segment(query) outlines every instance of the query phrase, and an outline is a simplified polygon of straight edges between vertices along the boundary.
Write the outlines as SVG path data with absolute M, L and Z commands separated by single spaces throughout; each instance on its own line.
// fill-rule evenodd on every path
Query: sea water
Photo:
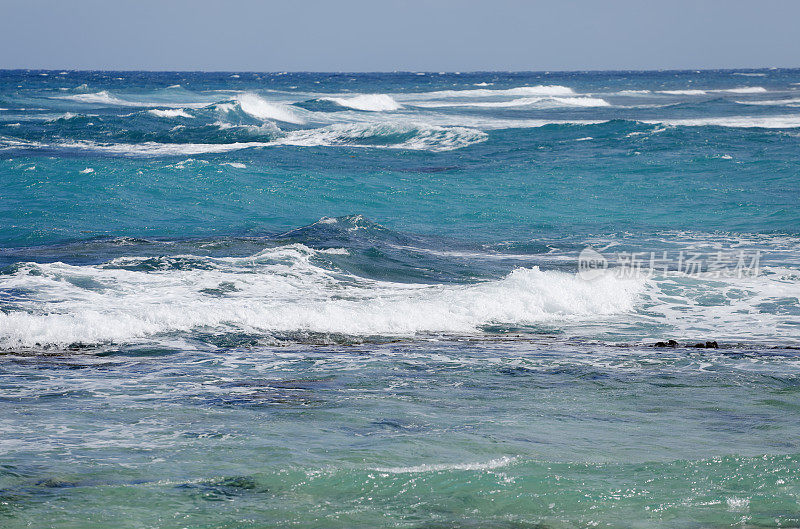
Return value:
M 531 73 L 225 73 L 0 71 L 0 518 L 2 527 L 229 528 L 294 527 L 790 527 L 800 525 L 800 76 L 800 70 Z M 677 347 L 653 347 L 672 338 Z

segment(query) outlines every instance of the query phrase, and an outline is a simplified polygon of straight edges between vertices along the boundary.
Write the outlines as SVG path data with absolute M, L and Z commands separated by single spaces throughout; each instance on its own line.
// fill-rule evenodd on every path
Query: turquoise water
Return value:
M 0 515 L 3 527 L 637 527 L 791 527 L 800 525 L 798 398 L 800 357 L 800 69 L 692 72 L 298 74 L 5 71 L 0 73 Z M 586 255 L 603 257 L 601 269 L 587 272 Z M 716 340 L 718 349 L 688 347 Z M 678 347 L 652 347 L 671 338 Z

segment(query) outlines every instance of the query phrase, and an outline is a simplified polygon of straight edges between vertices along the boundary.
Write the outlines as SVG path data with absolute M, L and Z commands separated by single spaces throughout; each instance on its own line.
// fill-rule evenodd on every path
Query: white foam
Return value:
M 788 106 L 792 107 L 800 105 L 800 98 L 790 98 L 792 99 L 770 100 L 749 100 L 735 101 L 735 103 L 740 104 L 746 105 L 767 106 Z
M 94 173 L 94 169 L 92 168 L 86 168 L 82 170 L 81 169 L 80 174 L 89 174 Z
M 67 345 L 71 343 L 129 342 L 163 333 L 187 332 L 200 327 L 222 331 L 242 330 L 255 333 L 294 332 L 340 333 L 358 336 L 411 336 L 418 333 L 476 333 L 481 325 L 495 323 L 524 324 L 528 323 L 587 320 L 632 310 L 642 282 L 621 280 L 608 275 L 589 283 L 567 273 L 534 269 L 517 269 L 501 280 L 465 285 L 403 284 L 371 280 L 332 271 L 314 264 L 320 253 L 298 244 L 266 250 L 249 258 L 202 259 L 204 269 L 183 270 L 168 266 L 171 258 L 165 258 L 163 270 L 144 272 L 102 266 L 73 266 L 61 263 L 23 265 L 13 274 L 0 277 L 0 289 L 32 293 L 15 303 L 25 310 L 0 313 L 0 348 L 34 347 L 38 344 Z M 236 286 L 224 296 L 207 294 L 222 283 Z M 135 265 L 145 258 L 120 258 L 113 265 Z
M 364 111 L 392 111 L 400 109 L 401 105 L 390 96 L 385 94 L 364 94 L 346 98 L 340 97 L 325 97 L 320 99 L 330 101 L 342 106 Z
M 221 153 L 256 147 L 264 147 L 274 145 L 270 142 L 240 142 L 221 144 L 184 143 L 169 143 L 147 142 L 134 144 L 120 143 L 99 143 L 88 141 L 77 141 L 54 144 L 43 144 L 29 143 L 30 147 L 68 149 L 84 151 L 100 152 L 110 154 L 137 156 L 157 156 L 192 155 L 210 153 Z
M 715 126 L 739 128 L 764 128 L 771 129 L 794 128 L 800 127 L 800 114 L 793 115 L 763 116 L 740 116 L 718 117 L 694 118 L 669 119 L 657 120 L 643 120 L 642 123 L 655 124 L 662 124 L 676 126 Z
M 681 90 L 664 90 L 658 91 L 658 93 L 670 95 L 706 95 L 708 91 L 697 89 L 685 89 Z
M 765 307 L 777 300 L 792 300 L 796 304 L 800 304 L 800 276 L 795 269 L 762 266 L 760 275 L 748 277 L 721 276 L 708 273 L 689 275 L 672 273 L 651 279 L 642 297 L 641 314 L 634 321 L 665 326 L 670 334 L 680 339 L 690 340 L 695 337 L 731 341 L 755 341 L 771 343 L 800 339 L 796 325 L 796 317 L 789 311 L 770 311 Z
M 238 162 L 223 162 L 223 163 L 219 165 L 224 165 L 239 169 L 244 169 L 247 167 L 246 164 Z
M 81 114 L 76 114 L 71 112 L 67 112 L 63 114 L 53 118 L 46 121 L 53 122 L 60 120 L 64 120 L 66 121 L 78 118 L 85 117 L 85 115 Z
M 166 109 L 162 110 L 156 109 L 152 109 L 147 112 L 155 116 L 165 118 L 175 118 L 179 117 L 186 118 L 195 118 L 183 109 Z
M 729 510 L 729 511 L 736 512 L 745 512 L 749 509 L 750 500 L 749 498 L 729 497 L 725 499 Z
M 238 96 L 237 99 L 238 104 L 242 111 L 260 120 L 272 120 L 297 124 L 302 124 L 306 121 L 298 116 L 295 110 L 290 109 L 288 105 L 281 103 L 268 101 L 252 93 L 246 93 Z
M 409 474 L 435 472 L 454 471 L 480 471 L 491 470 L 507 466 L 515 461 L 516 458 L 509 457 L 500 458 L 481 463 L 461 463 L 439 464 L 424 464 L 415 466 L 399 467 L 384 467 L 373 469 L 377 472 L 392 474 Z
M 767 93 L 767 89 L 763 87 L 758 86 L 754 87 L 739 87 L 735 88 L 718 90 L 720 92 L 724 92 L 740 94 Z

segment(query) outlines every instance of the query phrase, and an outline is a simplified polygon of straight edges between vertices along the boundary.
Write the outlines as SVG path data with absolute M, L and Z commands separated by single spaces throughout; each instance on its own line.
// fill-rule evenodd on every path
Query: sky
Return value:
M 249 71 L 412 71 L 674 69 L 800 67 L 800 0 L 569 0 L 527 1 L 493 0 L 480 2 L 467 0 L 281 0 L 0 0 L 0 68 Z

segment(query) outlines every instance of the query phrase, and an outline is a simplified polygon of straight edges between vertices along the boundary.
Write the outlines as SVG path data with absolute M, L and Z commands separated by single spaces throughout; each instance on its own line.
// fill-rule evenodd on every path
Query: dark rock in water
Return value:
M 679 344 L 674 340 L 671 339 L 665 342 L 660 341 L 655 343 L 652 347 L 667 347 L 674 348 L 678 347 Z
M 689 347 L 700 348 L 710 348 L 717 349 L 719 344 L 715 341 L 708 341 L 704 343 L 697 343 L 694 345 L 687 346 Z
M 686 347 L 691 348 L 711 348 L 715 349 L 719 348 L 717 341 L 707 341 L 704 343 L 700 342 L 693 344 L 687 344 Z M 666 347 L 675 348 L 681 346 L 678 342 L 672 339 L 665 341 L 656 342 L 652 347 Z

